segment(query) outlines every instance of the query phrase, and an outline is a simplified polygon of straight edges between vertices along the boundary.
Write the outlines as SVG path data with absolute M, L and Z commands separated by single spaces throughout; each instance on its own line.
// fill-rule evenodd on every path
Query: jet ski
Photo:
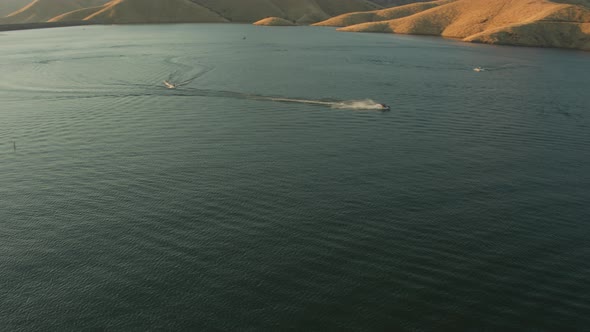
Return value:
M 390 111 L 390 106 L 385 104 L 379 104 L 381 108 L 379 109 L 382 111 Z
M 163 81 L 163 82 L 166 87 L 170 89 L 174 89 L 178 86 L 166 80 Z

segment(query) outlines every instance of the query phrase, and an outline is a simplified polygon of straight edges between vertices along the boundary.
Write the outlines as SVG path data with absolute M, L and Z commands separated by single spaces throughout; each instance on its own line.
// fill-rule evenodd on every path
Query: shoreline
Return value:
M 73 21 L 71 22 L 51 22 L 29 23 L 5 24 L 0 24 L 0 31 L 8 31 L 29 30 L 36 29 L 55 28 L 66 27 L 79 26 L 96 25 L 97 23 L 85 21 Z
M 0 24 L 0 32 L 27 30 L 55 28 L 83 26 L 112 25 L 89 21 L 71 21 L 69 22 L 51 22 L 29 23 L 5 24 Z M 499 43 L 490 43 L 478 41 L 465 41 L 459 38 L 455 38 L 431 34 L 409 34 L 401 33 L 379 32 L 373 32 L 363 31 L 361 32 L 352 32 L 355 33 L 367 33 L 388 34 L 414 36 L 421 36 L 446 39 L 457 41 L 463 43 L 485 45 L 495 46 L 514 47 L 536 48 L 545 49 L 554 49 L 574 51 L 585 52 L 585 53 L 590 52 L 590 50 L 579 48 L 560 47 L 540 45 L 515 44 L 498 42 Z M 142 25 L 171 24 L 203 24 L 199 22 L 172 22 L 168 23 L 138 23 L 116 24 L 119 25 Z M 246 24 L 251 25 L 254 23 L 242 22 L 220 22 L 212 24 Z M 302 27 L 311 26 L 313 25 L 296 25 L 295 27 Z M 340 31 L 349 33 L 352 31 Z M 276 27 L 271 25 L 265 27 Z M 204 23 L 208 25 L 212 23 Z

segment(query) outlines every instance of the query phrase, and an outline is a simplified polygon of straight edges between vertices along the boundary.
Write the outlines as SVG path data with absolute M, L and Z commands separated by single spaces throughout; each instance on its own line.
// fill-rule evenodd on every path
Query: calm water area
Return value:
M 583 331 L 590 325 L 590 52 L 478 45 L 431 37 L 344 33 L 330 28 L 308 27 L 265 28 L 246 25 L 190 24 L 178 25 L 93 26 L 6 32 L 0 34 L 0 328 L 7 331 L 153 330 L 242 331 L 281 330 L 372 331 Z M 379 102 L 392 106 L 390 113 L 374 109 Z M 180 85 L 175 89 L 166 89 L 163 80 Z

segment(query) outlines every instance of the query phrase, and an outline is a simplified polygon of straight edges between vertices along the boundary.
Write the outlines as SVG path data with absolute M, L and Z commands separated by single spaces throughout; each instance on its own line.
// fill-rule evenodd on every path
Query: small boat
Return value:
M 485 69 L 481 67 L 477 67 L 473 69 L 475 72 L 481 72 L 485 71 Z
M 175 89 L 177 86 L 174 84 L 166 80 L 163 81 L 163 82 L 166 87 L 170 89 Z
M 380 110 L 383 111 L 390 111 L 390 106 L 385 104 L 379 104 L 381 108 Z

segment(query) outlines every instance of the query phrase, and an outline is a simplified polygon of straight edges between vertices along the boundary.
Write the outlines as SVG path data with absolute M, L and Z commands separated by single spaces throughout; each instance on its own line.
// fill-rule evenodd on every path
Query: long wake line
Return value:
M 241 99 L 261 100 L 266 101 L 290 103 L 295 103 L 313 105 L 317 105 L 329 107 L 336 109 L 372 110 L 388 111 L 390 107 L 384 104 L 378 103 L 371 99 L 340 101 L 328 101 L 304 99 L 277 97 L 272 97 L 261 95 L 249 94 L 227 91 L 220 91 L 191 88 L 185 88 L 178 91 L 182 95 L 187 95 L 182 92 L 193 92 L 193 95 L 211 96 Z M 181 86 L 186 85 L 192 82 L 192 80 L 178 83 L 172 82 L 168 80 L 164 80 L 163 83 L 167 89 L 176 89 Z
M 260 99 L 264 99 L 279 102 L 296 103 L 327 106 L 338 109 L 345 109 L 368 110 L 384 110 L 387 106 L 383 104 L 378 103 L 370 99 L 359 100 L 341 101 L 330 102 L 326 101 L 311 100 L 305 99 L 283 98 L 268 97 L 264 97 Z

